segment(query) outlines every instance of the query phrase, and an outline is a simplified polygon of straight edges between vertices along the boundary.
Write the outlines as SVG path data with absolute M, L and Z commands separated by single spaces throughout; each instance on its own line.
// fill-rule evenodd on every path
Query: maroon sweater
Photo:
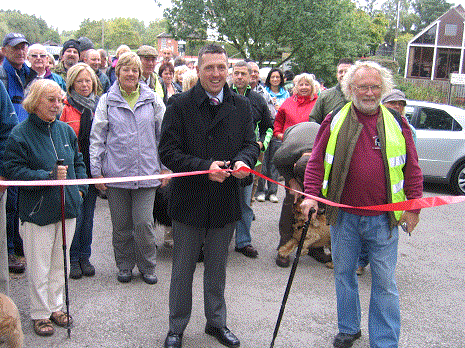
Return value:
M 356 110 L 359 122 L 364 126 L 357 141 L 350 164 L 340 203 L 353 206 L 366 206 L 386 204 L 387 200 L 385 170 L 376 127 L 378 113 L 374 115 L 366 115 Z M 324 158 L 326 150 L 326 146 L 330 136 L 330 126 L 332 118 L 327 116 L 322 123 L 313 148 L 311 158 L 308 163 L 306 170 L 304 183 L 305 193 L 318 196 L 321 191 L 324 174 Z M 406 144 L 407 162 L 404 168 L 404 189 L 407 199 L 422 198 L 422 174 L 418 164 L 418 158 L 411 131 L 406 119 L 402 116 L 402 131 Z M 369 211 L 369 210 L 342 208 L 343 210 L 353 214 L 368 216 L 380 215 L 385 212 Z M 420 213 L 418 209 L 412 212 Z

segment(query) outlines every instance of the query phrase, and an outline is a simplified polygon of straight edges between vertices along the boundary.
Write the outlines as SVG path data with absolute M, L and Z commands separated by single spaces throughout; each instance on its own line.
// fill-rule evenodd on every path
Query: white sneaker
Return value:
M 263 193 L 260 194 L 256 196 L 256 201 L 259 202 L 265 202 L 266 198 L 265 199 L 265 194 Z
M 271 196 L 270 194 L 269 201 L 273 203 L 277 203 L 279 202 L 278 197 L 274 194 L 272 194 Z

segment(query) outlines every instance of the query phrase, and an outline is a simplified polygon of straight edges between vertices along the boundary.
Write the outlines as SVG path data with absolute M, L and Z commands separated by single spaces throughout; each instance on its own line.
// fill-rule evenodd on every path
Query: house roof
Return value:
M 452 11 L 456 12 L 458 14 L 465 20 L 465 10 L 460 4 L 456 6 L 451 8 L 438 18 L 436 20 L 431 23 L 416 35 L 408 42 L 408 45 L 412 44 L 421 36 L 428 31 L 435 25 L 441 21 L 443 17 L 450 13 Z

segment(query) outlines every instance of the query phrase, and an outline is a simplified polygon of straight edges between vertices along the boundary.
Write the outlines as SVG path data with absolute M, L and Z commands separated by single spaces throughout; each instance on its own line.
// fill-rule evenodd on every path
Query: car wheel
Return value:
M 452 176 L 451 180 L 450 185 L 455 194 L 460 195 L 465 195 L 465 163 L 461 163 L 455 170 Z

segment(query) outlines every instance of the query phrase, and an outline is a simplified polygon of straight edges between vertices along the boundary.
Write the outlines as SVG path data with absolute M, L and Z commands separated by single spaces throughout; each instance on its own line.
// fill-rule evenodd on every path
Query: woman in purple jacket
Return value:
M 141 68 L 140 58 L 134 53 L 129 52 L 121 55 L 116 66 L 117 82 L 113 84 L 108 93 L 101 98 L 97 107 L 90 136 L 90 159 L 91 173 L 93 177 L 124 177 L 162 174 L 164 168 L 159 161 L 158 150 L 161 123 L 165 108 L 162 99 L 146 85 L 139 83 Z M 103 184 L 95 185 L 99 190 L 106 190 L 109 204 L 113 228 L 113 245 L 116 263 L 119 272 L 117 280 L 124 283 L 131 281 L 133 268 L 136 264 L 144 281 L 149 284 L 154 284 L 158 281 L 155 274 L 156 252 L 154 229 L 153 207 L 156 190 L 162 183 L 158 180 L 146 180 L 120 183 Z

